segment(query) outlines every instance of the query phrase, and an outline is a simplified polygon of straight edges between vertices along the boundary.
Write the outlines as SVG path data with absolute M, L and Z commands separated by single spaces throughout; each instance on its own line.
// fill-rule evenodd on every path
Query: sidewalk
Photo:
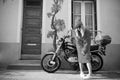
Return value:
M 58 71 L 54 73 L 48 73 L 42 70 L 7 70 L 3 71 L 0 71 L 0 80 L 82 80 L 84 79 L 80 79 L 79 74 L 79 72 L 71 71 L 65 71 L 67 70 L 63 71 Z M 95 74 L 94 75 L 91 79 L 86 79 L 89 80 L 120 80 L 120 72 L 105 72 L 102 71 L 98 72 Z

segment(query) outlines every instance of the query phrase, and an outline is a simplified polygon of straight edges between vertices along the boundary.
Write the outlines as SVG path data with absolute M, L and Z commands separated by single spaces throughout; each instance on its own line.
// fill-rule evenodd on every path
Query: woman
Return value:
M 84 27 L 80 19 L 79 21 L 78 19 L 77 24 L 78 25 L 76 25 L 74 30 L 75 32 L 76 47 L 77 47 L 78 56 L 80 71 L 80 77 L 85 78 L 90 78 L 92 74 L 91 61 L 90 47 L 91 41 L 91 33 L 88 29 Z M 83 68 L 83 63 L 86 63 L 88 70 L 88 75 L 86 76 L 84 75 Z

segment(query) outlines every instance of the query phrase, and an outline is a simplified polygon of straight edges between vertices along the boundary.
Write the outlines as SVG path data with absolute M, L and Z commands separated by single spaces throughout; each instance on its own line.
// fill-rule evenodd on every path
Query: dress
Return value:
M 77 49 L 78 57 L 78 61 L 81 63 L 86 63 L 90 62 L 91 58 L 90 48 L 91 40 L 91 32 L 87 29 L 85 29 L 84 36 L 80 38 L 77 38 L 75 35 L 75 40 Z M 85 54 L 82 54 L 83 51 Z

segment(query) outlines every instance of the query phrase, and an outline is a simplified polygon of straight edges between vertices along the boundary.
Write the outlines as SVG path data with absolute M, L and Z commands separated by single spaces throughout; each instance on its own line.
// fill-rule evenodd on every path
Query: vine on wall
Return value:
M 58 37 L 58 32 L 63 31 L 64 30 L 66 26 L 65 27 L 65 23 L 63 19 L 57 19 L 56 17 L 57 13 L 61 10 L 63 2 L 63 0 L 53 0 L 54 4 L 53 2 L 51 9 L 51 12 L 47 13 L 47 15 L 50 19 L 51 17 L 51 28 L 52 30 L 48 32 L 47 36 L 48 38 L 52 38 L 53 40 L 53 47 L 55 51 L 57 47 L 56 45 L 56 41 Z

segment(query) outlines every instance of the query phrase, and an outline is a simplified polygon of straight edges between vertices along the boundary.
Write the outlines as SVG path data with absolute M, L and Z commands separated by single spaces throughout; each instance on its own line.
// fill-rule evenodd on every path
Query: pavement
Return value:
M 54 73 L 48 73 L 42 70 L 2 70 L 4 71 L 0 71 L 0 80 L 84 80 L 80 78 L 79 73 L 79 72 L 67 70 L 64 70 L 58 71 Z M 94 73 L 91 79 L 86 79 L 89 80 L 120 80 L 120 72 L 116 71 L 101 71 Z

